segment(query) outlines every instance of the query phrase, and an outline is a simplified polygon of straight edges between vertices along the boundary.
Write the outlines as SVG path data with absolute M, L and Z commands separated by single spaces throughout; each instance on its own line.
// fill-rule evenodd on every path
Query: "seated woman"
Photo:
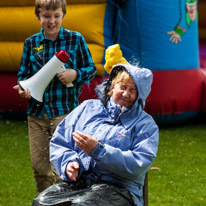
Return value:
M 99 99 L 86 100 L 68 115 L 58 126 L 54 134 L 50 143 L 50 160 L 63 181 L 48 188 L 37 196 L 33 201 L 33 205 L 69 205 L 94 206 L 98 205 L 103 206 L 112 205 L 123 206 L 132 205 L 143 206 L 143 188 L 145 175 L 154 160 L 156 156 L 158 147 L 159 131 L 157 126 L 151 116 L 144 111 L 145 101 L 151 90 L 152 78 L 152 72 L 147 69 L 134 66 L 127 64 L 115 65 L 112 70 L 109 78 L 96 88 L 96 92 Z

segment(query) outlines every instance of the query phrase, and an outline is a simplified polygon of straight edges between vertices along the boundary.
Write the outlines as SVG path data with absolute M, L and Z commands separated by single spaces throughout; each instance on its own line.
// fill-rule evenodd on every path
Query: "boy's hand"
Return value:
M 57 76 L 61 82 L 65 85 L 69 84 L 67 83 L 71 83 L 77 78 L 77 74 L 76 70 L 70 69 L 66 69 L 65 71 L 57 74 Z
M 79 163 L 77 162 L 69 162 L 66 169 L 66 172 L 68 176 L 71 180 L 76 181 L 76 179 L 79 173 Z
M 30 95 L 30 91 L 27 89 L 24 91 L 21 89 L 19 85 L 16 85 L 12 88 L 17 91 L 19 95 L 23 98 L 29 99 L 32 97 Z

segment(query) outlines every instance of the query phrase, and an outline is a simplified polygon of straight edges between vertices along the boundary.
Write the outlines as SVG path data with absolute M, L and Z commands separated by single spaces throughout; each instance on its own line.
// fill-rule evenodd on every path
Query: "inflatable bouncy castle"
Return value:
M 137 1 L 125 1 L 119 10 L 115 31 L 115 42 L 120 44 L 125 58 L 131 63 L 137 62 L 141 67 L 150 68 L 153 72 L 154 78 L 152 87 L 152 91 L 147 101 L 145 110 L 153 116 L 157 123 L 162 124 L 169 124 L 181 122 L 196 116 L 201 111 L 206 111 L 206 106 L 205 101 L 206 97 L 205 88 L 206 79 L 205 70 L 200 68 L 199 59 L 198 12 L 198 2 L 194 0 L 159 1 L 154 3 L 152 0 L 144 1 L 139 0 Z M 200 21 L 205 21 L 204 16 Z M 205 22 L 200 24 L 206 26 Z
M 80 103 L 86 99 L 95 98 L 94 87 L 109 75 L 104 71 L 105 57 L 105 51 L 109 45 L 119 44 L 121 48 L 124 58 L 131 64 L 151 69 L 154 75 L 151 93 L 146 102 L 145 110 L 153 116 L 155 120 L 159 125 L 183 122 L 194 117 L 201 112 L 206 112 L 206 2 L 203 0 L 176 0 L 172 1 L 166 0 L 155 1 L 149 0 L 67 0 L 67 13 L 63 22 L 63 27 L 67 29 L 78 31 L 84 36 L 90 50 L 97 69 L 97 76 L 87 85 L 83 85 L 82 89 L 82 93 L 79 99 Z M 0 91 L 1 95 L 0 108 L 1 113 L 9 111 L 11 112 L 18 111 L 25 112 L 27 107 L 27 102 L 19 97 L 17 93 L 12 88 L 17 82 L 17 75 L 22 53 L 24 40 L 28 37 L 40 31 L 40 25 L 34 14 L 34 0 L 2 0 L 0 3 L 1 21 L 0 42 L 1 46 L 0 65 L 0 80 L 1 84 Z

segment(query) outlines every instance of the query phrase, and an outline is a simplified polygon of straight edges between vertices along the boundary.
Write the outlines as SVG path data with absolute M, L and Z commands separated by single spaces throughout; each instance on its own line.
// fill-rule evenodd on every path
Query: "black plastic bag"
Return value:
M 33 201 L 32 206 L 38 206 L 42 205 L 53 206 L 68 206 L 72 205 L 81 206 L 112 206 L 110 205 L 119 206 L 130 206 L 134 205 L 132 195 L 125 189 L 105 182 L 92 184 L 89 186 L 85 186 L 83 182 L 79 181 L 81 182 L 73 183 L 61 182 L 57 184 L 51 186 L 45 190 L 35 197 Z

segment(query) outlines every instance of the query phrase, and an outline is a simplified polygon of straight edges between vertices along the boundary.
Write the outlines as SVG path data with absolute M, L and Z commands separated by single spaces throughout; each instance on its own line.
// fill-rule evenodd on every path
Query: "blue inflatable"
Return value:
M 151 114 L 159 124 L 169 124 L 181 122 L 194 117 L 203 110 L 206 105 L 202 105 L 205 98 L 205 81 L 206 77 L 204 71 L 200 68 L 199 61 L 198 32 L 198 21 L 197 0 L 173 0 L 175 1 L 165 0 L 156 1 L 150 0 L 145 1 L 141 0 L 136 1 L 130 0 L 126 1 L 119 1 L 115 4 L 110 2 L 110 6 L 116 7 L 116 18 L 114 34 L 113 38 L 115 43 L 120 44 L 124 57 L 132 64 L 138 64 L 142 67 L 146 67 L 152 70 L 154 75 L 154 79 L 151 94 L 148 99 L 145 110 Z

